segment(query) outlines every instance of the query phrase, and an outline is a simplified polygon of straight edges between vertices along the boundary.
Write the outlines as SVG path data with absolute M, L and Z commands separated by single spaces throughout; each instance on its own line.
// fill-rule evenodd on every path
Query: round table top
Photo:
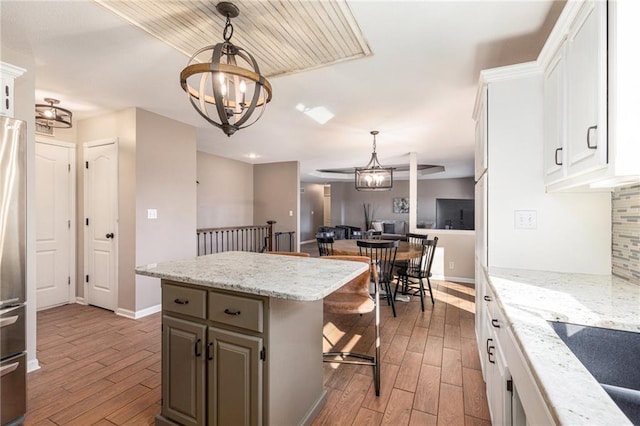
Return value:
M 396 260 L 407 260 L 418 257 L 421 257 L 422 253 L 422 246 L 417 244 L 412 244 L 406 241 L 399 241 L 398 249 L 396 256 Z M 357 245 L 358 240 L 352 239 L 345 239 L 343 240 L 334 240 L 333 247 L 333 251 L 334 255 L 360 255 L 360 249 Z M 366 241 L 371 241 L 375 242 L 384 241 L 389 241 L 387 240 L 363 240 Z

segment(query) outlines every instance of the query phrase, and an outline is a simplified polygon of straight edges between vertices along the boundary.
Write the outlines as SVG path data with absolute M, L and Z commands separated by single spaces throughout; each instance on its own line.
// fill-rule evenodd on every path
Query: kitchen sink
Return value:
M 640 425 L 640 333 L 623 331 L 558 322 L 548 321 L 554 330 L 587 369 L 601 385 L 619 407 L 632 422 L 633 424 Z

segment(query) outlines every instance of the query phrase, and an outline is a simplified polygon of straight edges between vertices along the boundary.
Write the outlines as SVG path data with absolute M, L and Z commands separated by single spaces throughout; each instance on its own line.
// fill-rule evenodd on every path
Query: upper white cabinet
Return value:
M 585 1 L 579 10 L 571 26 L 566 44 L 566 74 L 567 95 L 566 110 L 567 136 L 567 173 L 571 176 L 590 171 L 600 167 L 607 167 L 607 122 L 606 109 L 607 77 L 606 42 L 607 38 L 606 25 L 606 2 L 598 1 Z
M 546 183 L 554 182 L 563 178 L 565 171 L 563 167 L 566 162 L 565 156 L 566 152 L 565 147 L 566 136 L 564 114 L 566 108 L 565 53 L 566 43 L 562 42 L 545 70 L 544 77 L 543 119 L 544 127 L 543 163 Z
M 475 156 L 475 181 L 477 182 L 487 169 L 487 105 L 487 90 L 486 86 L 481 88 L 482 93 L 478 94 L 475 107 L 474 116 L 477 117 L 475 131 L 476 129 L 475 141 L 476 139 Z
M 5 62 L 0 62 L 0 85 L 2 94 L 1 97 L 0 114 L 1 116 L 14 117 L 14 108 L 13 103 L 14 97 L 13 93 L 14 85 L 14 80 L 22 75 L 26 70 L 22 68 L 15 66 Z
M 620 134 L 621 124 L 618 115 L 629 109 L 638 110 L 637 102 L 625 104 L 622 111 L 613 105 L 620 93 L 633 92 L 636 100 L 640 96 L 637 83 L 632 80 L 616 86 L 617 76 L 620 72 L 620 59 L 635 55 L 629 42 L 621 39 L 620 29 L 624 30 L 624 37 L 639 37 L 638 30 L 619 20 L 621 7 L 637 21 L 640 17 L 637 6 L 615 1 L 584 0 L 567 3 L 538 59 L 544 70 L 544 115 L 543 170 L 545 182 L 548 191 L 570 190 L 605 187 L 640 180 L 640 160 L 629 166 L 628 159 L 619 154 L 637 145 L 630 131 Z

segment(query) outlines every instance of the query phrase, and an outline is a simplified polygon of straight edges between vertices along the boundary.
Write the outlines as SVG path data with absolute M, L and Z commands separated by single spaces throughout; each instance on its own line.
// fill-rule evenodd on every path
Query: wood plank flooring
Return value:
M 381 395 L 376 398 L 373 387 L 372 367 L 324 363 L 324 380 L 328 395 L 327 404 L 312 424 L 319 425 L 489 425 L 489 415 L 474 334 L 474 301 L 473 286 L 434 280 L 436 304 L 426 303 L 426 312 L 421 312 L 419 298 L 397 303 L 397 318 L 392 316 L 390 306 L 381 305 Z M 160 410 L 160 313 L 137 320 L 126 319 L 98 308 L 73 304 L 42 311 L 37 314 L 38 325 L 37 348 L 41 369 L 28 374 L 28 408 L 26 425 L 152 425 L 154 417 Z M 326 315 L 323 333 L 324 348 L 351 348 L 365 352 L 371 350 L 374 338 L 372 315 L 339 317 Z

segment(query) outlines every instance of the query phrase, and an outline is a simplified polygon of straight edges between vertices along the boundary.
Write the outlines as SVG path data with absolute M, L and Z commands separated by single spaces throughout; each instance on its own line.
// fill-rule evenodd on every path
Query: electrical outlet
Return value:
M 157 209 L 148 209 L 147 212 L 147 218 L 150 219 L 157 219 Z
M 454 261 L 450 261 L 449 264 L 449 269 L 453 269 L 455 268 L 455 264 Z

